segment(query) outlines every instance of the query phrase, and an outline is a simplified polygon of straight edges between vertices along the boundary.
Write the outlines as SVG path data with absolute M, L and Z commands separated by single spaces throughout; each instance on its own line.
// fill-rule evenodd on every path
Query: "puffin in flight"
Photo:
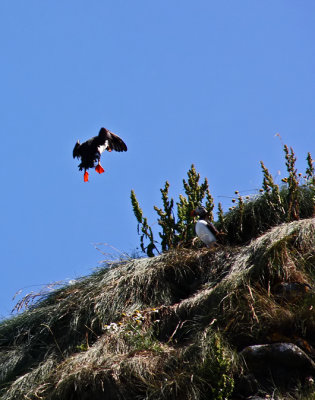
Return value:
M 196 209 L 191 212 L 191 216 L 199 216 L 200 219 L 196 222 L 195 227 L 195 231 L 197 235 L 202 241 L 202 242 L 206 244 L 208 248 L 212 247 L 216 244 L 217 238 L 220 234 L 218 230 L 215 227 L 210 221 L 208 217 L 208 212 L 205 207 L 199 205 Z
M 81 163 L 78 166 L 80 171 L 84 169 L 84 182 L 87 182 L 89 175 L 87 171 L 90 168 L 95 168 L 96 172 L 100 174 L 105 171 L 100 163 L 101 154 L 106 150 L 110 152 L 113 150 L 119 152 L 127 151 L 127 147 L 123 140 L 117 135 L 102 127 L 99 132 L 98 136 L 93 137 L 81 144 L 79 140 L 77 142 L 73 150 L 73 158 L 77 157 L 77 158 L 81 159 Z M 96 168 L 95 165 L 96 161 L 97 163 Z

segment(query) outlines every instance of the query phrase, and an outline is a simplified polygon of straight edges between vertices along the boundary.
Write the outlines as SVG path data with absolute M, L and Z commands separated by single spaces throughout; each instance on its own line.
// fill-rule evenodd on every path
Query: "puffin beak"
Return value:
M 85 171 L 84 176 L 84 182 L 88 182 L 89 175 L 87 171 Z

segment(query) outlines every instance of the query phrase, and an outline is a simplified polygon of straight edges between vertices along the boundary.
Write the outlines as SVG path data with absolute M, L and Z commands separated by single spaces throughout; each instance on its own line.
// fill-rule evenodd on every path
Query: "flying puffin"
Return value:
M 195 230 L 197 235 L 209 248 L 214 246 L 220 233 L 210 221 L 208 217 L 208 212 L 205 207 L 199 205 L 196 209 L 191 212 L 191 216 L 198 216 L 201 218 L 196 222 L 195 226 Z
M 81 159 L 81 162 L 78 166 L 80 171 L 84 169 L 84 182 L 87 182 L 89 175 L 87 171 L 90 168 L 95 168 L 96 172 L 100 174 L 105 171 L 100 163 L 100 158 L 102 153 L 106 150 L 110 152 L 113 150 L 118 152 L 127 151 L 127 147 L 123 140 L 117 135 L 102 127 L 99 132 L 98 136 L 93 137 L 81 144 L 79 140 L 77 142 L 73 150 L 73 158 L 77 157 Z M 96 168 L 95 165 L 96 161 L 97 163 Z

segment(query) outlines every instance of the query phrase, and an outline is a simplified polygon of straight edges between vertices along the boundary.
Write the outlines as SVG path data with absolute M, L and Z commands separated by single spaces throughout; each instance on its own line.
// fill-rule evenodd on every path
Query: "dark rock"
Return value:
M 241 353 L 250 369 L 264 369 L 268 367 L 274 368 L 275 367 L 283 366 L 287 369 L 302 369 L 308 371 L 315 371 L 315 364 L 312 360 L 306 353 L 293 343 L 274 343 L 272 344 L 267 344 L 250 346 L 243 349 Z
M 305 297 L 305 295 L 310 293 L 312 292 L 312 288 L 309 284 L 305 283 L 295 282 L 282 282 L 277 285 L 274 289 L 274 294 L 279 297 L 281 297 L 289 301 L 292 300 L 296 300 L 297 298 L 301 298 Z
M 304 379 L 308 376 L 315 376 L 315 363 L 304 351 L 294 344 L 290 343 L 275 343 L 273 344 L 267 344 L 250 346 L 243 349 L 240 353 L 243 357 L 250 372 L 254 374 L 259 383 L 265 385 L 269 380 L 281 386 L 289 386 L 295 382 L 293 381 Z
M 241 395 L 243 398 L 246 397 L 256 394 L 258 391 L 259 387 L 258 383 L 253 374 L 246 374 L 248 375 L 241 376 L 237 379 L 235 381 L 234 393 Z

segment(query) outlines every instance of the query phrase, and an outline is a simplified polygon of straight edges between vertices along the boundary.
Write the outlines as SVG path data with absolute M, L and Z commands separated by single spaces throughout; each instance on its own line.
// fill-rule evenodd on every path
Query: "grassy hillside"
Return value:
M 257 232 L 251 242 L 247 237 L 237 243 L 226 243 L 215 250 L 178 248 L 153 258 L 131 259 L 106 265 L 94 274 L 53 292 L 19 315 L 0 323 L 0 383 L 2 400 L 37 399 L 57 400 L 110 399 L 248 399 L 253 395 L 271 399 L 315 399 L 315 299 L 313 290 L 315 282 L 315 218 L 309 218 L 277 225 L 265 233 Z M 224 223 L 232 223 L 232 213 Z

